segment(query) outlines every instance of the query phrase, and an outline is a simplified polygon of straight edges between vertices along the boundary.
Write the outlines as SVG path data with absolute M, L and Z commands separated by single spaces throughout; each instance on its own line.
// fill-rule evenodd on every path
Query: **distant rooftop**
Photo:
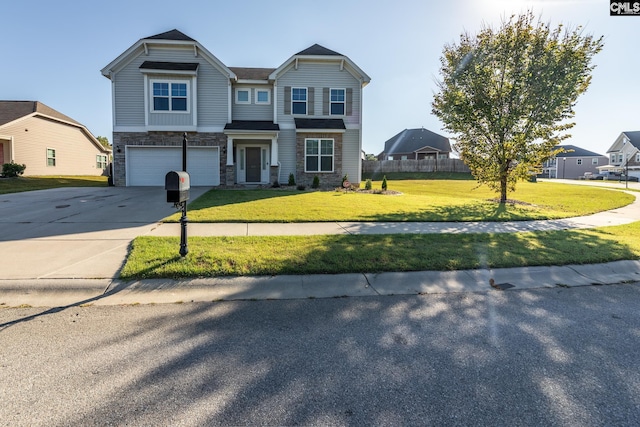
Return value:
M 34 113 L 38 113 L 76 124 L 81 125 L 79 122 L 38 101 L 0 101 L 0 126 L 31 114 Z

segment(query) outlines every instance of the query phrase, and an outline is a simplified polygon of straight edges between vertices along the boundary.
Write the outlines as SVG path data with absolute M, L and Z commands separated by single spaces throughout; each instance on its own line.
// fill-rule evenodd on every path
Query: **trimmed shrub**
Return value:
M 386 175 L 384 175 L 381 187 L 383 191 L 386 191 L 388 187 Z
M 288 180 L 288 185 L 290 186 L 294 186 L 296 185 L 295 178 L 293 173 L 290 173 Z
M 23 175 L 24 171 L 26 168 L 26 164 L 19 164 L 12 162 L 3 164 L 2 170 L 2 174 L 6 177 L 15 177 Z
M 320 181 L 318 176 L 316 175 L 313 180 L 312 187 L 312 188 L 317 189 L 318 189 L 320 185 Z
M 279 188 L 280 186 L 279 182 L 276 180 L 272 185 L 273 188 Z
M 365 183 L 365 190 L 371 190 L 372 188 L 372 181 L 371 179 L 367 179 Z
M 301 191 L 304 191 L 306 188 L 306 186 L 301 184 L 297 186 L 297 189 Z

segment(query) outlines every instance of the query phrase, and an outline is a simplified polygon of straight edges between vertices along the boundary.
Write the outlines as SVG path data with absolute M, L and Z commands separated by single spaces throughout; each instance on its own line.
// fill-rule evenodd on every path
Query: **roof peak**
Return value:
M 324 47 L 316 43 L 308 48 L 295 54 L 298 55 L 322 56 L 344 56 L 339 53 Z
M 197 41 L 176 29 L 168 31 L 158 34 L 144 38 L 145 40 L 149 39 L 154 40 L 164 40 L 187 41 L 193 41 L 193 42 Z

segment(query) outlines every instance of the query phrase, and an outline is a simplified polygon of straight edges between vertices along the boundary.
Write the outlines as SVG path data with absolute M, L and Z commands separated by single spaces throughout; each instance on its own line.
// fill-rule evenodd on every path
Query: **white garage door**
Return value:
M 127 147 L 126 155 L 127 161 L 127 186 L 164 186 L 166 173 L 172 170 L 182 170 L 182 147 Z M 190 176 L 191 186 L 220 186 L 219 152 L 217 147 L 189 147 L 187 151 L 187 170 Z

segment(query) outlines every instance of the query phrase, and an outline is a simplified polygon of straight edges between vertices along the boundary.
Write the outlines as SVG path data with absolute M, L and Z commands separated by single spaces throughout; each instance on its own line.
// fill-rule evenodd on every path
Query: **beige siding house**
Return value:
M 111 151 L 102 146 L 86 127 L 72 119 L 38 101 L 0 101 L 0 165 L 12 162 L 26 165 L 24 176 L 61 175 L 88 175 L 99 176 L 108 174 L 108 165 Z

